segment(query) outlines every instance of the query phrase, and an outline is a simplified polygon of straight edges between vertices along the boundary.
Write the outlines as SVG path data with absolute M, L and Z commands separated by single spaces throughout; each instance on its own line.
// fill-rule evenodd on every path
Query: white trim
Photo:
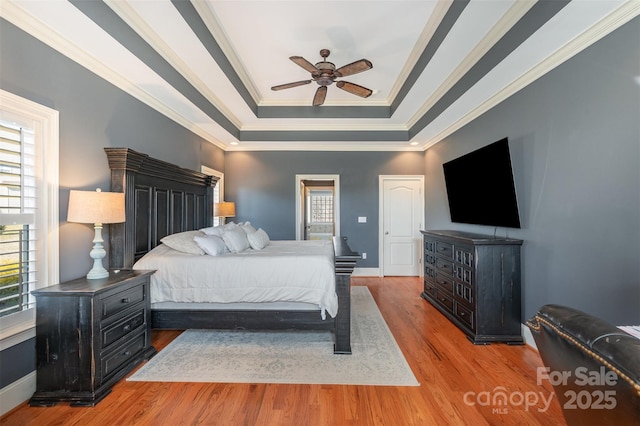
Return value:
M 42 211 L 36 217 L 36 225 L 42 234 L 38 241 L 42 246 L 38 248 L 42 257 L 40 262 L 43 272 L 38 278 L 38 288 L 49 286 L 59 282 L 59 130 L 59 115 L 57 111 L 0 89 L 0 116 L 3 120 L 14 121 L 18 124 L 23 123 L 35 130 L 35 136 L 40 157 L 37 161 L 41 163 L 43 173 L 39 178 L 43 181 L 38 183 L 38 197 Z M 0 318 L 0 339 L 5 339 L 35 326 L 35 316 L 31 309 Z
M 210 168 L 206 166 L 202 165 L 201 168 L 201 172 L 207 175 L 213 176 L 218 178 L 218 182 L 216 183 L 216 187 L 218 187 L 219 193 L 222 200 L 224 200 L 224 173 L 219 171 L 215 169 Z
M 380 268 L 361 268 L 355 267 L 352 276 L 365 277 L 376 277 L 381 276 L 380 273 Z
M 297 174 L 295 183 L 296 187 L 295 191 L 296 209 L 296 219 L 295 224 L 296 236 L 296 240 L 301 240 L 303 235 L 302 228 L 304 224 L 303 218 L 301 197 L 303 196 L 301 189 L 303 180 L 334 180 L 334 200 L 335 218 L 334 229 L 335 235 L 340 236 L 340 175 L 332 174 L 314 174 L 316 175 Z
M 1 389 L 0 390 L 0 417 L 24 402 L 30 399 L 36 389 L 36 372 L 34 371 Z
M 421 147 L 425 150 L 430 148 L 506 99 L 538 79 L 593 44 L 639 15 L 640 11 L 640 1 L 628 1 L 613 12 L 546 58 L 541 62 L 500 91 L 495 94 L 451 125 L 434 136 Z
M 529 346 L 537 351 L 538 350 L 533 336 L 530 329 L 525 324 L 521 324 L 521 331 L 525 344 L 529 345 Z
M 424 189 L 424 175 L 379 175 L 379 213 L 378 234 L 379 238 L 378 249 L 379 277 L 384 276 L 384 248 L 383 237 L 384 231 L 383 227 L 384 221 L 384 207 L 383 203 L 384 195 L 384 182 L 387 180 L 416 180 L 420 182 L 421 186 L 421 190 Z M 422 193 L 421 202 L 421 214 L 420 212 L 421 222 L 418 228 L 416 237 L 421 239 L 420 229 L 423 228 L 425 212 L 425 200 L 424 193 Z M 423 266 L 423 250 L 418 250 L 419 258 L 419 264 Z M 419 276 L 423 276 L 423 267 L 419 266 Z

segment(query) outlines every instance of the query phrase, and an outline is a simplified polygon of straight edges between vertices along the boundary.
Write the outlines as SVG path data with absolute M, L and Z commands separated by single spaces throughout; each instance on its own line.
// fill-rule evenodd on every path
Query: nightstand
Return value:
M 141 363 L 157 353 L 151 344 L 150 301 L 149 295 L 150 277 L 155 271 L 125 270 L 110 271 L 108 278 L 88 280 L 84 277 L 32 292 L 36 298 L 36 332 L 37 378 L 36 391 L 30 401 L 31 406 L 53 406 L 59 401 L 70 401 L 72 406 L 94 406 L 111 391 L 111 387 Z

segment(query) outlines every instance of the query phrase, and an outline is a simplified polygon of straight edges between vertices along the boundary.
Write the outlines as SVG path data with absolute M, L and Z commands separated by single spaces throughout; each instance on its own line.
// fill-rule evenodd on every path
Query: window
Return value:
M 308 223 L 333 223 L 333 214 L 334 210 L 333 199 L 333 191 L 329 190 L 313 190 L 309 190 L 309 203 L 310 207 L 309 212 Z
M 36 205 L 35 191 L 36 187 L 35 174 L 35 139 L 32 129 L 25 129 L 0 120 L 0 214 L 0 285 L 0 317 L 23 310 L 34 304 L 29 295 L 30 289 L 36 282 L 36 261 L 35 244 L 38 234 L 33 222 Z
M 58 283 L 58 112 L 0 90 L 0 339 L 34 326 L 34 297 L 30 294 L 31 290 Z

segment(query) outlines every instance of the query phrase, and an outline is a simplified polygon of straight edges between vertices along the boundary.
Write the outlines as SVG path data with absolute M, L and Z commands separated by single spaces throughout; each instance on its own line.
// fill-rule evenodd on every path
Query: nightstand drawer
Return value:
M 109 355 L 102 358 L 102 366 L 103 378 L 118 370 L 122 366 L 128 362 L 132 357 L 145 348 L 146 344 L 146 331 L 136 336 L 130 341 L 126 343 Z
M 139 285 L 125 291 L 106 297 L 102 302 L 102 320 L 116 314 L 144 300 L 145 289 L 143 285 Z
M 102 331 L 102 348 L 104 349 L 121 338 L 132 332 L 145 323 L 145 311 L 142 305 L 138 311 L 118 322 L 110 326 Z

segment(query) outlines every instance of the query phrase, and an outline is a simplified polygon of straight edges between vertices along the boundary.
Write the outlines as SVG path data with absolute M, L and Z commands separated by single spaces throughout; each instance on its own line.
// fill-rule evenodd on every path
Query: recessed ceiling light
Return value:
M 415 146 L 419 144 L 417 141 L 414 141 L 410 142 L 410 145 Z
M 239 143 L 235 141 L 231 142 L 230 141 L 230 145 L 239 145 Z

